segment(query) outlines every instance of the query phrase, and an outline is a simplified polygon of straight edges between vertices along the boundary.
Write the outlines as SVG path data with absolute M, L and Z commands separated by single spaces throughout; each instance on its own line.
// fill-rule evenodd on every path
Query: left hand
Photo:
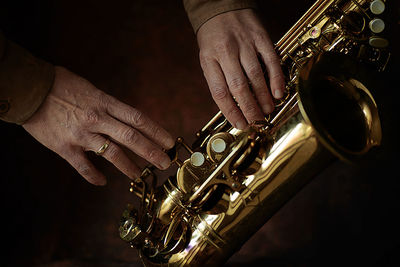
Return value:
M 170 159 L 163 149 L 168 149 L 174 146 L 174 140 L 168 132 L 142 112 L 126 104 L 96 88 L 92 83 L 62 67 L 55 66 L 55 80 L 52 88 L 42 105 L 30 119 L 23 124 L 24 129 L 42 144 L 62 157 L 67 161 L 89 182 L 95 185 L 106 185 L 106 179 L 103 173 L 98 170 L 86 155 L 85 151 L 102 152 L 98 154 L 106 159 L 127 176 L 132 179 L 139 177 L 141 173 L 138 167 L 125 153 L 122 148 L 123 146 L 145 159 L 160 169 L 166 169 L 170 164 Z
M 280 66 L 280 60 L 275 52 L 274 47 L 266 31 L 255 13 L 251 8 L 223 13 L 218 15 L 203 24 L 198 31 L 197 38 L 200 51 L 200 62 L 213 98 L 220 109 L 230 123 L 236 128 L 243 129 L 250 122 L 264 119 L 264 114 L 272 113 L 274 106 L 273 97 L 278 99 L 282 97 L 284 93 L 285 83 L 284 76 Z M 260 64 L 259 56 L 265 65 L 270 83 L 266 82 L 262 68 Z M 251 82 L 252 91 L 248 87 Z M 238 107 L 234 100 L 238 103 Z

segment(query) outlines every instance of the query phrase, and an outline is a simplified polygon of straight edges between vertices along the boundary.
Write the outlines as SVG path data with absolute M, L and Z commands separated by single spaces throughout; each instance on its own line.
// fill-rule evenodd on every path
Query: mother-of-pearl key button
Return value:
M 204 155 L 200 152 L 195 152 L 191 155 L 190 160 L 190 162 L 193 166 L 198 167 L 202 166 L 204 164 L 205 160 L 205 159 Z
M 376 18 L 372 20 L 371 20 L 369 24 L 369 28 L 370 28 L 372 32 L 376 33 L 380 33 L 384 30 L 385 26 L 384 21 L 382 19 Z
M 372 47 L 379 48 L 383 48 L 387 47 L 389 43 L 387 39 L 381 37 L 375 36 L 371 36 L 369 39 L 369 43 Z
M 370 2 L 370 9 L 373 14 L 378 15 L 383 13 L 385 9 L 385 5 L 383 1 L 381 0 L 374 0 Z
M 212 150 L 217 153 L 221 153 L 221 152 L 225 151 L 226 147 L 226 143 L 223 139 L 219 138 L 216 138 L 216 139 L 212 141 L 211 146 Z

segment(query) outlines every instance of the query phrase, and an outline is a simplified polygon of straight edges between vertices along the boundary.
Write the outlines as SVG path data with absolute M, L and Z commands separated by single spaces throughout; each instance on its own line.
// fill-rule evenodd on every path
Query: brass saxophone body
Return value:
M 138 211 L 130 204 L 123 214 L 120 227 L 120 237 L 138 249 L 144 266 L 180 266 L 221 265 L 234 253 L 283 205 L 336 156 L 349 161 L 359 158 L 381 143 L 381 128 L 377 106 L 360 70 L 360 65 L 379 71 L 383 70 L 390 56 L 387 51 L 388 41 L 378 34 L 381 25 L 375 21 L 377 12 L 371 1 L 359 0 L 318 0 L 288 32 L 276 43 L 276 50 L 281 59 L 282 67 L 287 77 L 286 94 L 283 100 L 277 101 L 274 112 L 266 117 L 264 121 L 255 122 L 245 130 L 234 129 L 219 111 L 197 134 L 197 139 L 191 147 L 178 137 L 175 147 L 168 152 L 177 167 L 176 173 L 159 186 L 152 165 L 145 169 L 140 178 L 131 183 L 130 191 L 141 199 Z M 187 157 L 182 161 L 182 147 Z

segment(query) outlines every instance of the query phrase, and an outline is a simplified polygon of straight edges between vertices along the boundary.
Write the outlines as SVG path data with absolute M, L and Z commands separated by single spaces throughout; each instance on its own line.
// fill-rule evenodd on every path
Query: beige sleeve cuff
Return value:
M 0 32 L 0 119 L 11 123 L 22 124 L 30 118 L 40 106 L 45 99 L 52 86 L 54 78 L 54 67 L 50 64 L 40 59 L 35 57 L 26 50 L 14 43 L 6 39 Z
M 183 0 L 184 6 L 195 33 L 197 33 L 198 29 L 207 21 L 215 16 L 225 12 L 242 9 L 249 8 L 257 8 L 256 0 Z

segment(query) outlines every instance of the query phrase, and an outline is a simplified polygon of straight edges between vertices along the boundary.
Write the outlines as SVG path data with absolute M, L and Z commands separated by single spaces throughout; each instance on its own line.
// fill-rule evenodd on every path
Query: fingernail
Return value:
M 263 104 L 263 111 L 267 114 L 271 113 L 273 110 L 273 106 L 269 104 L 265 104 L 264 106 Z
M 275 98 L 279 99 L 283 97 L 283 92 L 280 90 L 275 90 L 274 97 L 275 95 Z
M 247 124 L 245 121 L 241 120 L 236 123 L 236 127 L 237 129 L 241 129 L 241 130 L 245 128 Z

